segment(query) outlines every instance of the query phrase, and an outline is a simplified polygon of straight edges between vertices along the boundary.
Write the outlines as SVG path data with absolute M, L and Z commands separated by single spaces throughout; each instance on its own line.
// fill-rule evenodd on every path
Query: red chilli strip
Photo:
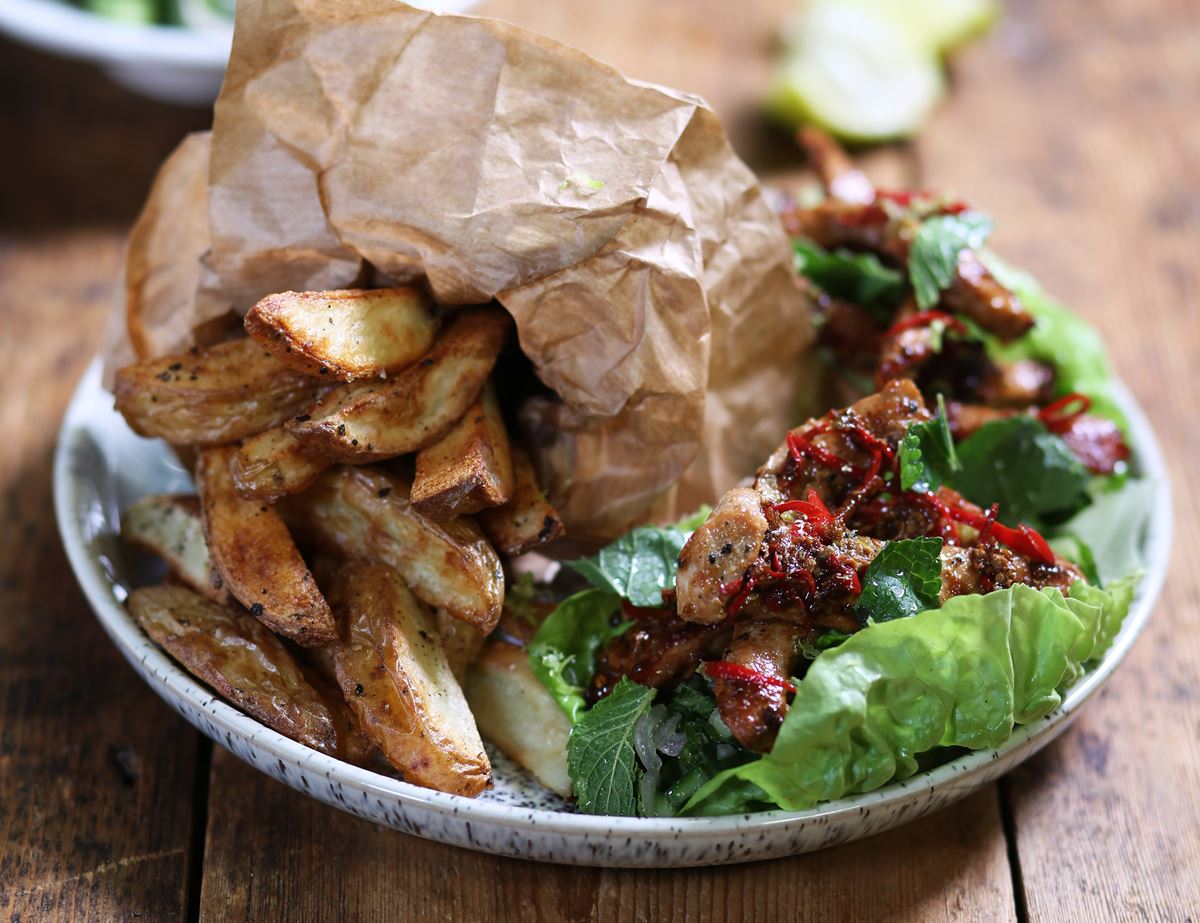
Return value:
M 786 441 L 790 453 L 797 465 L 801 465 L 806 456 L 828 467 L 838 469 L 845 467 L 847 463 L 836 455 L 814 444 L 812 438 L 827 431 L 829 427 L 825 424 L 820 424 L 801 435 L 793 431 L 788 433 Z
M 1088 411 L 1091 406 L 1091 399 L 1082 393 L 1071 393 L 1055 401 L 1038 411 L 1037 417 L 1052 433 L 1063 433 L 1070 429 L 1075 419 Z
M 907 330 L 929 326 L 935 322 L 940 321 L 949 329 L 964 336 L 968 331 L 965 325 L 957 318 L 947 312 L 936 310 L 927 310 L 915 313 L 899 320 L 882 335 L 886 338 L 894 336 Z
M 735 616 L 745 604 L 749 596 L 756 586 L 756 578 L 751 575 L 746 575 L 738 581 L 728 584 L 723 584 L 718 588 L 722 596 L 734 593 L 733 597 L 727 605 L 726 609 L 728 616 Z
M 1055 555 L 1046 541 L 1038 532 L 1027 525 L 1022 524 L 1015 530 L 999 523 L 995 523 L 992 528 L 996 539 L 1013 550 L 1045 565 L 1054 565 L 1056 561 Z
M 796 693 L 796 687 L 790 682 L 729 661 L 708 661 L 703 664 L 704 673 L 714 679 L 721 679 L 729 681 L 739 681 L 759 686 L 777 688 L 789 693 Z
M 773 505 L 773 509 L 777 512 L 800 512 L 815 526 L 821 529 L 827 528 L 833 524 L 833 516 L 828 508 L 814 489 L 810 489 L 806 500 L 793 500 Z

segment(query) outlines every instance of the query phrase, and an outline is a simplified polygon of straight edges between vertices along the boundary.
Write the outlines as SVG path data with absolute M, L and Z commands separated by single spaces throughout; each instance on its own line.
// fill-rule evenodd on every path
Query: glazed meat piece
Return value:
M 714 694 L 722 719 L 740 744 L 756 753 L 770 750 L 787 711 L 790 680 L 801 657 L 801 642 L 814 640 L 818 632 L 792 622 L 776 619 L 749 619 L 738 622 L 724 662 L 752 671 L 749 678 L 737 675 L 741 671 L 727 670 L 715 671 Z
M 836 507 L 842 503 L 848 490 L 861 481 L 863 471 L 872 464 L 871 440 L 885 444 L 893 455 L 911 424 L 931 417 L 918 388 L 909 380 L 897 380 L 888 383 L 880 392 L 868 396 L 841 411 L 836 411 L 793 430 L 758 472 L 754 487 L 770 503 L 806 497 L 809 489 L 815 489 L 827 506 Z M 824 462 L 838 459 L 844 464 L 835 467 Z
M 725 618 L 722 587 L 739 580 L 756 560 L 767 531 L 767 521 L 764 513 L 762 496 L 754 490 L 742 488 L 727 492 L 703 525 L 694 532 L 680 554 L 676 583 L 679 615 L 690 622 L 715 623 Z
M 814 292 L 813 296 L 820 319 L 817 336 L 819 344 L 827 348 L 839 362 L 864 375 L 873 375 L 880 348 L 880 332 L 875 322 L 867 311 L 852 303 L 833 299 L 821 292 Z
M 942 297 L 943 304 L 951 310 L 963 313 L 1004 341 L 1009 341 L 1028 331 L 1036 321 L 1023 307 L 1015 295 L 999 283 L 971 249 L 963 249 L 959 255 L 956 278 Z
M 807 154 L 810 163 L 820 178 L 829 196 L 847 202 L 865 204 L 873 202 L 876 194 L 871 182 L 862 171 L 855 167 L 845 151 L 825 132 L 812 126 L 805 126 L 796 133 L 796 140 Z
M 728 644 L 734 628 L 731 622 L 708 625 L 686 622 L 678 617 L 671 606 L 660 609 L 630 609 L 623 614 L 633 617 L 634 625 L 604 647 L 597 657 L 597 668 L 588 691 L 588 700 L 593 702 L 608 694 L 623 675 L 641 684 L 657 688 L 675 685 L 689 678 L 702 661 L 719 657 Z
M 976 593 L 986 593 L 1021 583 L 1038 588 L 1055 587 L 1066 593 L 1075 581 L 1085 579 L 1077 566 L 1060 557 L 1056 558 L 1053 564 L 1037 562 L 995 542 L 966 547 L 951 545 L 944 546 L 941 554 L 942 586 L 940 598 L 943 603 L 951 597 Z
M 1131 451 L 1119 427 L 1112 420 L 1088 414 L 1080 414 L 1072 419 L 1069 425 L 1059 430 L 1058 434 L 1081 462 L 1092 472 L 1098 474 L 1112 474 L 1116 469 L 1117 464 L 1128 459 Z
M 979 398 L 981 402 L 993 407 L 1010 407 L 1019 408 L 1044 404 L 1052 398 L 1055 376 L 1054 368 L 1046 364 L 1035 360 L 1019 360 L 1009 364 L 993 364 L 991 370 L 979 390 Z

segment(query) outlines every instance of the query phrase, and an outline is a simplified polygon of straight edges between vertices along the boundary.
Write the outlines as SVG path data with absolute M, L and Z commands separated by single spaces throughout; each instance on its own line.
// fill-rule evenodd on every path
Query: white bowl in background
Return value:
M 118 83 L 148 97 L 172 103 L 208 106 L 217 98 L 230 51 L 233 26 L 215 19 L 199 27 L 144 25 L 113 20 L 52 0 L 0 0 L 0 32 L 35 47 L 64 56 L 95 62 Z M 411 0 L 413 5 L 437 12 L 463 12 L 476 4 L 479 0 Z

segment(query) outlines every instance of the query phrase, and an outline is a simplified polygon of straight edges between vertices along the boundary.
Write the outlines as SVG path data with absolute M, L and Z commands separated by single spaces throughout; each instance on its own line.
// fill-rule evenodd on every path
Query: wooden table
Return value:
M 622 872 L 537 865 L 462 851 L 383 830 L 305 798 L 212 747 L 144 687 L 103 636 L 68 571 L 51 516 L 50 461 L 57 426 L 74 383 L 101 340 L 124 234 L 158 161 L 186 130 L 206 127 L 208 113 L 168 108 L 129 96 L 89 69 L 0 44 L 3 142 L 0 149 L 0 563 L 0 918 L 263 920 L 791 918 L 842 919 L 1195 919 L 1200 913 L 1200 576 L 1200 501 L 1192 465 L 1200 450 L 1200 314 L 1200 190 L 1200 17 L 1192 0 L 1020 0 L 990 37 L 955 60 L 953 94 L 917 142 L 867 156 L 870 169 L 907 181 L 966 192 L 998 219 L 997 249 L 1035 273 L 1105 332 L 1120 373 L 1147 408 L 1171 458 L 1177 507 L 1175 568 L 1153 622 L 1126 663 L 1066 737 L 1007 778 L 934 816 L 867 841 L 789 860 L 711 870 Z M 638 76 L 702 92 L 725 117 L 744 156 L 765 173 L 795 166 L 795 153 L 755 117 L 773 30 L 791 0 L 605 0 L 492 0 L 487 10 L 572 42 Z

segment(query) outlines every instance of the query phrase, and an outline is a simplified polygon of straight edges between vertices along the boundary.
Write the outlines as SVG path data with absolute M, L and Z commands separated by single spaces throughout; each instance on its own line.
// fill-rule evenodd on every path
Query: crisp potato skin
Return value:
M 175 577 L 191 589 L 221 606 L 233 602 L 232 597 L 214 570 L 204 533 L 198 497 L 186 495 L 148 495 L 140 499 L 124 512 L 121 518 L 121 539 L 161 558 Z
M 510 556 L 519 555 L 552 541 L 564 533 L 564 525 L 556 510 L 544 497 L 536 479 L 536 473 L 531 460 L 522 448 L 513 446 L 511 451 L 514 483 L 512 498 L 503 506 L 482 510 L 477 517 L 486 535 L 500 551 Z
M 564 797 L 571 796 L 571 781 L 567 770 L 566 749 L 571 728 L 570 721 L 531 670 L 526 650 L 505 642 L 494 640 L 488 642 L 483 652 L 470 669 L 465 686 L 468 701 L 481 733 L 512 759 L 532 773 L 543 785 Z
M 442 438 L 417 454 L 412 493 L 412 505 L 424 515 L 441 518 L 472 514 L 489 507 L 500 506 L 510 499 L 513 489 L 513 467 L 507 432 L 493 388 L 489 382 L 477 400 L 458 423 Z
M 196 482 L 201 504 L 205 534 L 215 568 L 232 595 L 273 630 L 307 647 L 330 642 L 336 635 L 332 614 L 279 514 L 267 503 L 244 499 L 236 493 L 230 468 L 234 447 L 204 449 L 197 464 Z
M 281 426 L 272 428 L 243 440 L 231 462 L 231 471 L 237 493 L 247 499 L 262 500 L 273 503 L 280 497 L 303 491 L 323 471 L 331 465 L 332 461 L 312 450 Z
M 329 755 L 336 755 L 338 748 L 334 723 L 327 705 L 307 680 L 283 644 L 263 625 L 244 611 L 216 604 L 183 587 L 164 585 L 133 590 L 126 603 L 129 612 L 148 635 L 191 673 L 239 709 L 286 736 Z
M 441 609 L 434 609 L 434 616 L 444 652 L 453 674 L 460 683 L 465 679 L 468 669 L 479 655 L 487 639 L 487 634 L 470 624 L 455 618 Z
M 418 451 L 440 439 L 459 421 L 479 394 L 492 369 L 511 326 L 511 318 L 498 308 L 470 308 L 459 312 L 438 337 L 430 351 L 417 364 L 384 381 L 359 382 L 336 389 L 317 402 L 302 419 L 291 420 L 286 426 L 296 437 L 316 451 L 339 460 L 363 463 Z
M 368 467 L 337 466 L 322 474 L 306 492 L 279 501 L 278 509 L 298 535 L 345 558 L 376 560 L 396 569 L 412 592 L 422 601 L 489 633 L 499 619 L 504 595 L 504 576 L 499 558 L 473 521 L 463 518 L 439 522 L 419 515 L 409 503 L 409 482 L 399 476 Z
M 395 373 L 412 364 L 430 349 L 437 327 L 428 297 L 413 287 L 387 289 L 286 292 L 265 297 L 250 310 L 244 322 L 247 333 L 288 366 L 311 376 L 327 376 L 348 382 L 363 378 Z
M 412 595 L 394 570 L 382 564 L 349 561 L 339 570 L 329 595 L 339 618 L 339 640 L 331 649 L 339 684 L 361 726 L 391 764 L 415 784 L 455 794 L 475 796 L 491 785 L 491 768 L 471 712 L 445 656 L 433 617 Z
M 230 443 L 280 424 L 309 406 L 325 388 L 321 383 L 286 366 L 264 351 L 253 339 L 245 338 L 222 343 L 209 349 L 136 362 L 117 371 L 114 384 L 116 408 L 135 432 L 144 436 L 161 438 L 175 445 L 212 446 Z

